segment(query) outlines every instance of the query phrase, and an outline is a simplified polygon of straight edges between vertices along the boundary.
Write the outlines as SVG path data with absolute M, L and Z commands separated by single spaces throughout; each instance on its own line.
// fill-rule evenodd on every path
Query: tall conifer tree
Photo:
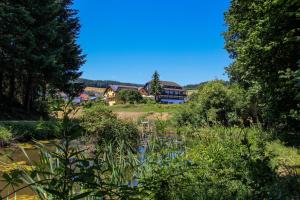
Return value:
M 0 62 L 1 66 L 0 71 L 0 95 L 2 102 L 14 102 L 16 103 L 5 107 L 8 108 L 18 105 L 23 107 L 28 112 L 41 110 L 41 103 L 50 89 L 55 91 L 59 90 L 74 95 L 81 89 L 75 82 L 81 76 L 80 67 L 84 62 L 84 58 L 81 48 L 76 42 L 80 28 L 79 20 L 77 16 L 77 11 L 71 8 L 73 0 L 52 1 L 54 0 L 28 0 L 24 1 L 20 0 L 3 0 L 0 4 Z M 5 106 L 2 106 L 0 110 L 3 110 Z
M 162 89 L 160 81 L 160 76 L 158 72 L 156 70 L 153 75 L 151 83 L 150 94 L 154 96 L 155 97 L 155 101 L 157 102 L 159 101 L 159 97 L 162 91 Z

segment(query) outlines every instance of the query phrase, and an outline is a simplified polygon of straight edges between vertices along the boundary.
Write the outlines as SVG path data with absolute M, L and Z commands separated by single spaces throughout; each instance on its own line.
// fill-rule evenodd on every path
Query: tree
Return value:
M 158 102 L 159 100 L 159 95 L 161 94 L 162 90 L 162 88 L 160 82 L 160 76 L 158 72 L 156 70 L 155 73 L 153 75 L 150 88 L 150 94 L 154 96 L 155 97 L 155 101 Z
M 85 63 L 85 55 L 82 54 L 82 50 L 80 46 L 76 43 L 79 33 L 81 27 L 79 21 L 78 15 L 78 11 L 71 8 L 73 4 L 73 0 L 63 0 L 59 12 L 59 19 L 58 19 L 60 26 L 58 30 L 58 36 L 56 41 L 57 47 L 61 47 L 61 53 L 59 56 L 57 61 L 60 66 L 57 77 L 53 81 L 53 86 L 66 93 L 71 96 L 75 95 L 83 88 L 83 84 L 77 82 L 78 78 L 83 74 L 79 70 L 81 66 Z
M 265 126 L 270 127 L 274 126 L 299 129 L 299 120 L 295 119 L 291 113 L 294 109 L 299 111 L 298 103 L 295 98 L 299 90 L 294 83 L 295 73 L 298 68 L 297 63 L 300 57 L 300 52 L 299 37 L 300 33 L 299 26 L 300 21 L 298 16 L 299 12 L 300 2 L 296 0 L 256 0 L 252 1 L 242 0 L 232 0 L 230 8 L 225 17 L 228 29 L 224 35 L 226 42 L 226 48 L 234 62 L 226 69 L 232 82 L 238 83 L 246 89 L 254 91 L 253 98 L 263 117 Z
M 84 58 L 80 46 L 76 44 L 80 26 L 76 10 L 71 9 L 72 0 L 57 1 L 49 0 L 42 1 L 36 0 L 20 1 L 22 0 L 4 0 L 0 2 L 0 62 L 1 66 L 0 73 L 0 94 L 2 106 L 0 104 L 1 114 L 5 114 L 5 110 L 14 111 L 13 107 L 18 107 L 18 110 L 24 110 L 28 113 L 35 112 L 41 112 L 45 107 L 43 103 L 49 91 L 62 91 L 73 95 L 81 89 L 81 85 L 75 82 L 81 74 L 79 71 L 80 66 L 84 63 Z
M 137 91 L 131 90 L 120 90 L 122 91 L 118 92 L 117 97 L 117 101 L 123 103 L 131 103 L 129 104 L 139 103 L 141 102 L 143 98 L 141 94 Z
M 185 125 L 190 125 L 194 127 L 211 125 L 220 124 L 224 126 L 245 125 L 249 125 L 249 119 L 256 119 L 256 116 L 252 109 L 250 109 L 250 103 L 245 90 L 236 84 L 228 86 L 225 81 L 214 80 L 216 81 L 211 81 L 203 85 L 199 88 L 197 93 L 194 93 L 193 97 L 189 103 L 184 106 L 184 107 L 175 117 L 178 125 L 181 127 Z

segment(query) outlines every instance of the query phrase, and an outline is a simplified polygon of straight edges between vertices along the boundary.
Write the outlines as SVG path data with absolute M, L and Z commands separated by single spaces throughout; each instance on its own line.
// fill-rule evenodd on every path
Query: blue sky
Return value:
M 226 28 L 224 21 L 224 12 L 229 8 L 229 0 L 213 0 L 209 1 L 199 0 L 75 0 L 75 8 L 79 10 L 79 15 L 82 27 L 78 42 L 82 47 L 85 54 L 87 54 L 87 62 L 82 68 L 83 74 L 83 78 L 98 80 L 115 80 L 127 82 L 144 83 L 150 79 L 154 71 L 158 69 L 162 80 L 176 81 L 181 84 L 197 83 L 218 78 L 219 79 L 225 79 L 228 77 L 224 73 L 224 69 L 230 62 L 227 52 L 224 49 L 224 42 L 222 34 Z

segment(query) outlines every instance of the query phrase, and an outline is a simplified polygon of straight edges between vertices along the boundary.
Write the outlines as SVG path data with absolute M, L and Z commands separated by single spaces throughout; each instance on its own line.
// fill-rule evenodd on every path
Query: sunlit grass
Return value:
M 182 105 L 174 104 L 128 104 L 124 105 L 116 105 L 109 107 L 115 112 L 151 112 L 168 113 L 173 113 L 177 111 L 178 109 L 182 107 Z

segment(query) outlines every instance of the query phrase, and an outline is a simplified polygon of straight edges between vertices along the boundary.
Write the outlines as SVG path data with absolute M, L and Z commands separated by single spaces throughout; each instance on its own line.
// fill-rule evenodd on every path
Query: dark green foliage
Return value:
M 295 98 L 300 90 L 294 85 L 295 72 L 299 69 L 297 63 L 300 57 L 300 52 L 299 37 L 300 33 L 299 26 L 300 22 L 299 17 L 299 11 L 300 3 L 296 0 L 270 0 L 266 1 L 262 0 L 249 1 L 245 0 L 232 0 L 230 8 L 226 15 L 226 22 L 228 26 L 228 31 L 224 34 L 226 42 L 226 48 L 230 54 L 234 61 L 227 69 L 228 74 L 230 75 L 231 81 L 238 83 L 246 89 L 254 91 L 252 103 L 256 103 L 256 106 L 261 114 L 265 126 L 269 128 L 273 126 L 280 128 L 299 129 L 300 120 L 295 113 L 299 113 L 299 103 Z
M 142 95 L 137 91 L 131 90 L 120 90 L 122 91 L 118 92 L 116 98 L 117 98 L 117 102 L 120 103 L 126 104 L 128 103 L 130 104 L 141 103 L 143 99 Z
M 45 114 L 47 112 L 45 104 L 46 96 L 56 90 L 62 91 L 72 95 L 81 89 L 80 85 L 74 83 L 82 73 L 77 72 L 84 61 L 80 48 L 76 43 L 80 27 L 78 18 L 76 16 L 77 12 L 71 8 L 72 1 L 57 1 L 47 0 L 43 1 L 33 0 L 26 1 L 14 0 L 5 0 L 0 3 L 0 62 L 1 67 L 0 72 L 0 95 L 1 101 L 0 105 L 1 115 L 8 113 L 15 115 L 10 112 L 24 112 L 31 113 L 37 111 L 36 113 Z
M 49 139 L 54 138 L 58 136 L 59 129 L 58 124 L 54 121 L 31 121 L 26 122 L 19 121 L 21 122 L 0 122 L 0 126 L 5 127 L 11 131 L 13 137 L 16 141 L 23 142 L 31 141 L 33 139 L 40 140 L 45 139 Z
M 160 77 L 157 71 L 155 71 L 155 73 L 153 75 L 150 88 L 150 94 L 154 96 L 156 101 L 158 102 L 159 100 L 159 95 L 161 94 L 162 90 L 161 84 L 160 83 L 160 79 L 159 79 Z

